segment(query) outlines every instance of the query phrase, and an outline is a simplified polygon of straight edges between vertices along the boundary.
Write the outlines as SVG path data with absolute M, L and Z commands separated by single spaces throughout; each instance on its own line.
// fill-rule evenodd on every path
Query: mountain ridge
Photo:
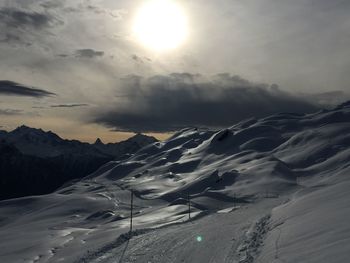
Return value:
M 150 136 L 137 134 L 123 141 L 105 144 L 100 140 L 101 143 L 96 144 L 96 143 L 91 144 L 86 142 L 81 142 L 78 140 L 72 140 L 64 139 L 51 131 L 45 131 L 39 128 L 33 128 L 23 125 L 9 132 L 5 131 L 0 131 L 0 140 L 4 140 L 15 145 L 22 153 L 42 157 L 56 157 L 63 154 L 75 154 L 79 155 L 83 152 L 102 157 L 111 156 L 115 158 L 120 158 L 127 146 L 133 146 L 135 149 L 138 145 L 140 146 L 157 141 L 154 137 Z
M 100 144 L 94 144 L 84 143 L 77 140 L 67 140 L 63 139 L 51 131 L 46 132 L 41 129 L 37 129 L 22 125 L 10 132 L 0 132 L 0 200 L 4 199 L 36 194 L 46 194 L 53 191 L 69 180 L 81 178 L 93 172 L 102 165 L 113 160 L 121 160 L 129 157 L 147 144 L 154 142 L 157 139 L 144 135 L 136 135 L 124 141 L 118 143 Z

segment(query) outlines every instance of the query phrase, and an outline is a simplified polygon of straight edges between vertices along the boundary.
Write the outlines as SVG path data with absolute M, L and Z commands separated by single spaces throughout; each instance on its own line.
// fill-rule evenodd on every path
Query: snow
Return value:
M 0 131 L 0 139 L 13 144 L 24 154 L 45 158 L 54 157 L 65 155 L 75 156 L 78 158 L 82 158 L 87 155 L 99 157 L 109 157 L 122 158 L 125 154 L 137 151 L 145 145 L 155 142 L 155 138 L 141 134 L 137 134 L 125 141 L 114 143 L 103 144 L 99 137 L 94 144 L 91 144 L 74 140 L 66 140 L 61 138 L 53 132 L 29 127 L 23 125 L 10 132 Z
M 344 104 L 335 109 L 304 115 L 288 113 L 275 115 L 259 120 L 248 120 L 221 131 L 206 131 L 194 129 L 186 129 L 179 132 L 166 141 L 154 143 L 142 149 L 125 161 L 110 162 L 79 182 L 69 184 L 46 196 L 20 198 L 0 202 L 0 262 L 192 262 L 237 262 L 241 263 L 266 262 L 347 262 L 350 252 L 349 202 L 350 142 L 350 105 Z M 130 218 L 130 191 L 134 192 L 134 205 L 133 232 L 128 234 Z M 191 220 L 188 215 L 188 196 L 191 202 Z M 202 242 L 197 241 L 198 236 L 202 236 Z
M 309 263 L 318 262 L 347 262 L 349 257 L 350 245 L 350 227 L 349 223 L 350 209 L 349 205 L 350 191 L 350 181 L 348 176 L 350 169 L 344 175 L 341 183 L 333 184 L 332 179 L 327 183 L 313 185 L 306 189 L 302 189 L 302 193 L 298 193 L 286 204 L 273 209 L 271 227 L 266 242 L 266 246 L 258 259 L 262 262 L 273 262 L 277 260 L 284 262 L 305 262 L 305 258 Z

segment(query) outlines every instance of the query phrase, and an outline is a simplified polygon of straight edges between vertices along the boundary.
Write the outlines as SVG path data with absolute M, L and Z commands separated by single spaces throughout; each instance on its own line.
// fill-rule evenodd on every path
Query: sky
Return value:
M 192 126 L 213 128 L 226 127 L 247 118 L 257 118 L 280 112 L 310 112 L 339 103 L 349 98 L 350 86 L 350 0 L 217 0 L 170 0 L 178 6 L 186 20 L 186 37 L 183 42 L 174 48 L 167 50 L 151 49 L 134 34 L 135 20 L 141 7 L 153 0 L 0 0 L 0 129 L 11 130 L 22 124 L 56 132 L 62 137 L 92 142 L 98 137 L 107 142 L 123 140 L 138 132 L 151 134 L 163 139 L 176 130 Z M 166 35 L 175 35 L 176 23 L 174 28 L 168 27 Z

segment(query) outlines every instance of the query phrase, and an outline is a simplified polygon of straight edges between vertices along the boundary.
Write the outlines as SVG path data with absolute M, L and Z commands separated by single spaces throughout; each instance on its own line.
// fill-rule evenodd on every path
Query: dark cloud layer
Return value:
M 85 58 L 91 58 L 100 57 L 104 56 L 104 52 L 102 51 L 98 51 L 91 49 L 78 49 L 80 50 L 76 50 L 75 55 L 76 57 Z
M 7 80 L 0 80 L 0 94 L 16 96 L 23 96 L 34 97 L 39 98 L 52 96 L 57 94 L 45 90 L 27 86 L 11 81 Z
M 11 8 L 4 8 L 0 9 L 0 19 L 1 23 L 5 24 L 8 28 L 28 28 L 41 29 L 49 26 L 53 18 L 50 16 L 46 14 L 35 12 L 29 12 L 15 9 Z
M 274 113 L 285 112 L 313 112 L 317 107 L 301 98 L 280 90 L 277 85 L 256 84 L 240 77 L 227 74 L 217 75 L 209 79 L 198 75 L 183 73 L 144 78 L 137 76 L 129 76 L 123 80 L 122 93 L 117 95 L 120 99 L 114 106 L 103 111 L 95 112 L 93 121 L 118 130 L 140 132 L 167 132 L 190 126 L 209 127 L 225 127 L 247 118 L 254 117 L 263 117 Z
M 4 43 L 13 44 L 19 44 L 23 45 L 28 46 L 32 45 L 35 40 L 41 39 L 42 35 L 54 35 L 52 30 L 48 30 L 65 23 L 48 12 L 44 11 L 40 12 L 29 9 L 25 10 L 20 8 L 8 7 L 4 6 L 6 7 L 0 8 L 0 42 Z

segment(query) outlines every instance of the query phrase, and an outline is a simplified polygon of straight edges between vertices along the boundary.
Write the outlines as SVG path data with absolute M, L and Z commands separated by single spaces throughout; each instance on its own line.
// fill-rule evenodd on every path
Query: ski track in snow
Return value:
M 283 263 L 287 262 L 286 261 L 282 259 L 279 255 L 279 242 L 282 234 L 282 230 L 279 226 L 278 228 L 275 228 L 279 231 L 278 236 L 275 243 L 276 251 L 275 255 L 275 259 L 281 261 Z
M 237 254 L 239 257 L 239 263 L 253 263 L 256 256 L 259 252 L 259 248 L 261 247 L 264 240 L 265 235 L 267 234 L 269 221 L 271 216 L 267 215 L 258 220 L 246 233 L 245 235 L 246 237 L 242 244 L 238 247 Z
M 114 242 L 88 255 L 77 262 L 89 262 L 93 263 L 132 262 L 138 263 L 145 262 L 159 263 L 168 262 L 209 262 L 207 263 L 223 262 L 252 263 L 268 229 L 268 224 L 270 216 L 265 216 L 252 222 L 241 221 L 241 219 L 256 217 L 256 208 L 244 207 L 241 209 L 224 215 L 216 214 L 209 215 L 208 218 L 204 218 L 180 224 L 171 225 L 156 229 L 141 230 L 134 233 L 130 236 L 126 234 L 119 238 Z M 212 228 L 220 227 L 223 222 L 231 226 L 222 232 L 227 234 L 223 243 L 214 231 L 206 229 L 209 222 L 217 225 Z M 266 210 L 271 208 L 282 201 L 276 199 L 264 201 L 258 209 L 263 214 Z M 203 228 L 207 231 L 202 235 L 204 240 L 200 243 L 195 240 L 196 236 L 195 233 L 203 233 Z M 204 257 L 194 251 L 203 244 L 202 252 L 206 250 Z M 179 255 L 179 251 L 187 249 L 188 257 Z M 214 245 L 216 240 L 222 247 Z M 211 240 L 210 236 L 215 236 L 215 239 Z M 219 260 L 217 254 L 221 254 Z M 237 247 L 240 247 L 239 252 Z

